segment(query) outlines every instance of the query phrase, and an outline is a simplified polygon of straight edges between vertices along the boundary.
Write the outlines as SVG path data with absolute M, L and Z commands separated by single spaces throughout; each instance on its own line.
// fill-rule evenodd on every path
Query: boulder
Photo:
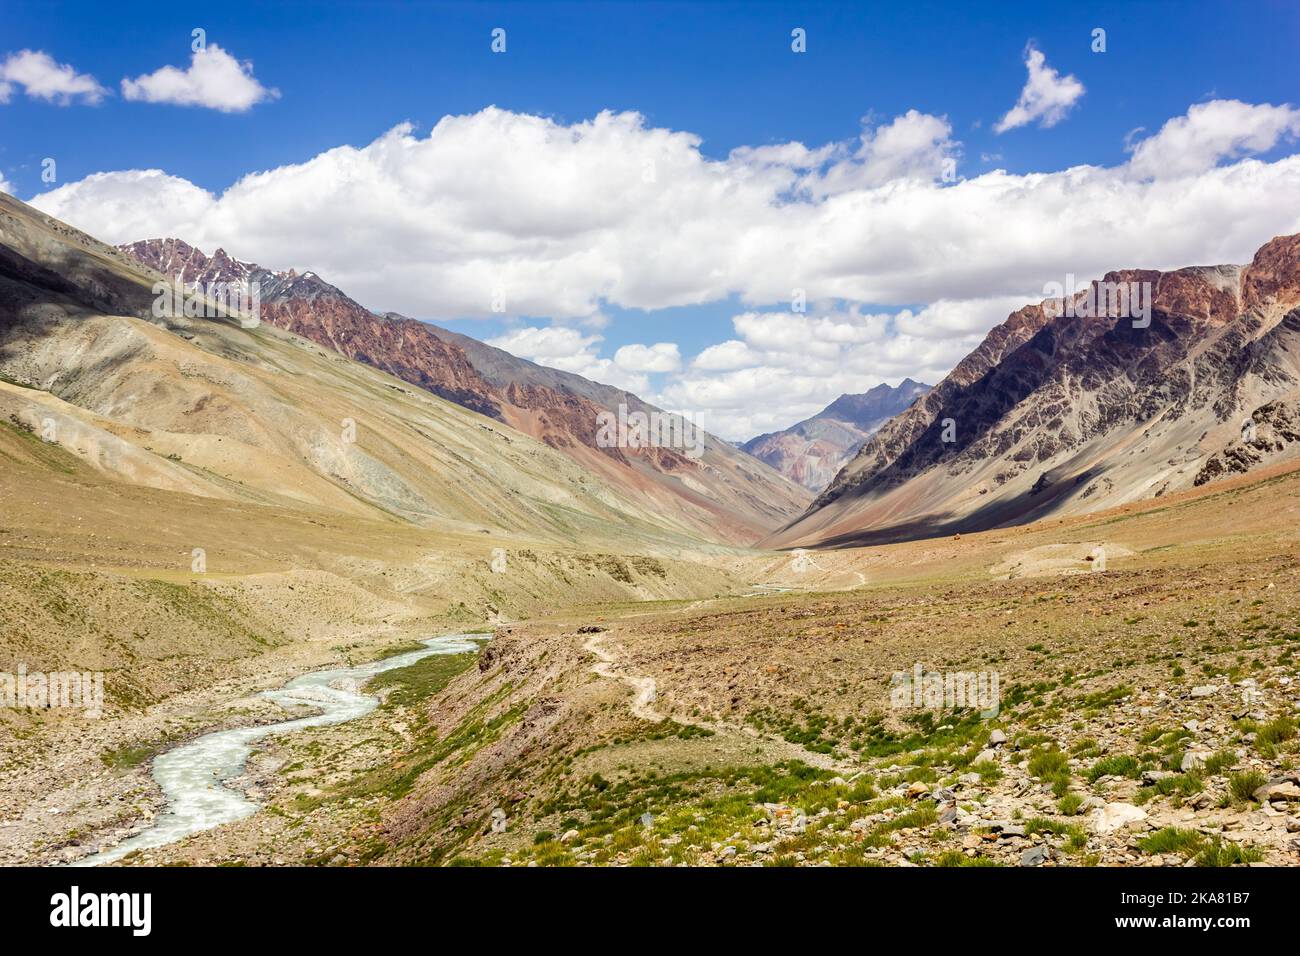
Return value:
M 1274 801 L 1300 801 L 1300 786 L 1293 778 L 1279 778 L 1270 781 L 1255 790 L 1253 794 L 1254 799 L 1262 803 Z
M 1148 814 L 1141 808 L 1131 804 L 1120 802 L 1115 802 L 1093 811 L 1091 818 L 1092 831 L 1100 835 L 1109 834 L 1146 819 Z

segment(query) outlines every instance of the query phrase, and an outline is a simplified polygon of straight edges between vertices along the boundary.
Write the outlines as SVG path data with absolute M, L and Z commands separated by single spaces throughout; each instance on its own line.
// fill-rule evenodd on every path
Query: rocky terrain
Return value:
M 393 313 L 377 316 L 313 273 L 274 272 L 232 258 L 221 249 L 210 257 L 177 239 L 152 239 L 120 247 L 122 251 L 166 276 L 180 276 L 186 284 L 253 282 L 260 290 L 262 320 L 530 435 L 701 536 L 726 543 L 749 544 L 797 514 L 811 498 L 802 489 L 713 436 L 703 435 L 704 450 L 698 458 L 680 447 L 603 447 L 598 440 L 598 415 L 625 405 L 629 411 L 659 411 L 630 393 L 523 360 L 478 341 Z
M 71 863 L 146 829 L 164 807 L 149 764 L 162 752 L 212 730 L 283 721 L 286 711 L 258 694 L 301 674 L 409 650 L 417 637 L 474 631 L 489 639 L 477 653 L 428 658 L 372 680 L 382 705 L 353 721 L 264 738 L 233 780 L 261 812 L 120 861 L 124 864 L 1151 866 L 1300 865 L 1300 663 L 1300 469 L 1295 461 L 1296 242 L 1275 240 L 1245 269 L 1184 270 L 1159 277 L 1152 326 L 1128 329 L 1114 317 L 1064 323 L 1035 306 L 1014 315 L 943 383 L 869 439 L 857 461 L 888 461 L 868 484 L 900 515 L 974 458 L 929 461 L 919 439 L 956 406 L 993 423 L 979 440 L 996 466 L 1096 456 L 1101 470 L 1079 482 L 1025 467 L 1003 483 L 1057 505 L 1010 515 L 1011 526 L 874 545 L 788 553 L 736 548 L 700 539 L 695 521 L 582 464 L 585 455 L 549 424 L 538 435 L 507 421 L 544 401 L 604 401 L 604 392 L 447 333 L 412 339 L 413 353 L 462 363 L 439 383 L 501 400 L 485 415 L 344 354 L 345 303 L 313 276 L 284 275 L 283 323 L 312 322 L 340 339 L 340 352 L 271 322 L 249 328 L 234 314 L 155 316 L 148 266 L 0 196 L 0 674 L 78 670 L 104 675 L 103 714 L 60 708 L 0 707 L 0 863 Z M 902 680 L 921 674 L 982 678 L 991 700 L 898 695 Z M 827 492 L 826 509 L 849 498 L 851 466 Z M 1172 470 L 1157 483 L 1133 483 L 1158 455 Z M 409 327 L 389 317 L 397 353 Z M 223 276 L 254 267 L 222 260 Z M 922 469 L 897 487 L 889 475 Z
M 1104 284 L 1147 284 L 1151 297 L 1150 316 L 1140 320 L 1096 283 L 1066 304 L 1055 299 L 1021 309 L 1000 326 L 939 385 L 870 438 L 803 517 L 765 540 L 766 546 L 867 544 L 876 541 L 980 529 L 1094 510 L 1192 487 L 1213 477 L 1295 457 L 1300 447 L 1292 438 L 1300 390 L 1300 235 L 1267 242 L 1247 266 L 1194 267 L 1166 273 L 1136 270 L 1107 274 Z M 1101 305 L 1091 313 L 1080 306 L 1091 294 Z
M 930 388 L 905 378 L 896 388 L 883 383 L 864 393 L 842 395 L 818 414 L 781 431 L 757 436 L 740 446 L 743 450 L 765 462 L 790 479 L 815 492 L 823 490 L 855 454 L 867 438 L 893 417 L 902 412 Z
M 279 739 L 263 749 L 239 784 L 268 803 L 269 812 L 124 861 L 128 865 L 170 863 L 829 866 L 1149 866 L 1300 865 L 1300 699 L 1298 695 L 1300 470 L 1274 469 L 1145 504 L 996 532 L 817 555 L 817 567 L 799 570 L 788 556 L 747 567 L 787 591 L 651 604 L 609 605 L 498 628 L 483 652 L 448 670 L 392 672 L 382 709 L 360 722 Z M 928 672 L 996 673 L 1001 681 L 995 716 L 971 708 L 898 703 L 890 686 L 919 663 Z

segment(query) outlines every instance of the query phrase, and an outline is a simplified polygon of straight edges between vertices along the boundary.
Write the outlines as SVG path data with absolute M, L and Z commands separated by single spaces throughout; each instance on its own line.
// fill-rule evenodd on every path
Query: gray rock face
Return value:
M 1300 252 L 1300 236 L 1285 236 L 1263 245 L 1249 266 L 1190 267 L 1170 272 L 1127 270 L 1107 274 L 1103 286 L 1135 283 L 1150 290 L 1149 324 L 1135 324 L 1135 316 L 1119 306 L 1089 317 L 1066 314 L 1058 299 L 1024 307 L 1001 324 L 937 386 L 872 436 L 800 520 L 765 541 L 773 546 L 870 544 L 913 537 L 921 527 L 931 536 L 1098 510 L 1142 492 L 1155 496 L 1300 455 Z M 1243 442 L 1239 423 L 1247 416 L 1256 422 L 1255 437 Z
M 1253 794 L 1254 798 L 1262 803 L 1300 801 L 1300 781 L 1293 777 L 1274 778 L 1255 790 Z
M 1021 854 L 1020 861 L 1020 866 L 1037 866 L 1047 861 L 1048 857 L 1048 852 L 1046 848 L 1042 846 L 1036 846 L 1026 850 Z

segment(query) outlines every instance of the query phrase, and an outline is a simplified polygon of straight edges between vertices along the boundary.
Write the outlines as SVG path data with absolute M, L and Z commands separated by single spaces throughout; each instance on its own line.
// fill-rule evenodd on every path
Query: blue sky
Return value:
M 1293 3 L 881 4 L 684 3 L 516 4 L 186 4 L 8 3 L 0 55 L 37 50 L 95 80 L 107 91 L 94 106 L 80 99 L 63 106 L 14 89 L 0 111 L 0 181 L 24 200 L 100 173 L 155 169 L 217 197 L 248 173 L 300 164 L 343 144 L 362 150 L 402 122 L 411 122 L 418 141 L 445 116 L 473 116 L 488 106 L 567 129 L 604 111 L 640 113 L 644 127 L 693 134 L 699 159 L 724 163 L 737 147 L 853 144 L 861 132 L 913 112 L 945 121 L 947 150 L 964 181 L 999 170 L 1018 178 L 1082 165 L 1113 169 L 1129 161 L 1125 138 L 1150 136 L 1197 104 L 1215 101 L 1281 105 L 1297 100 L 1300 6 Z M 684 369 L 708 346 L 744 339 L 733 325 L 737 314 L 781 305 L 741 277 L 710 291 L 622 296 L 597 292 L 600 316 L 557 315 L 539 291 L 533 311 L 458 319 L 454 311 L 434 318 L 485 339 L 560 320 L 590 357 L 606 362 L 625 344 L 675 343 Z M 195 26 L 277 94 L 238 112 L 127 99 L 119 83 L 169 65 L 185 69 Z M 811 291 L 819 309 L 836 316 L 922 311 L 936 301 L 994 300 L 1042 284 L 993 274 L 888 283 L 858 292 L 835 280 Z M 398 307 L 428 316 L 433 308 L 413 293 L 395 304 L 348 272 L 264 222 L 257 231 L 232 231 L 228 252 L 276 267 L 315 268 L 375 309 Z M 1039 49 L 1059 77 L 1073 77 L 1085 90 L 1057 121 L 994 131 L 1026 85 L 1026 45 Z M 954 347 L 920 354 L 911 364 L 895 355 L 873 372 L 862 354 L 850 363 L 865 390 L 878 380 L 940 375 L 990 323 L 984 318 L 952 326 Z M 732 413 L 705 400 L 723 376 L 740 382 L 747 367 L 733 365 L 692 389 L 669 374 L 639 369 L 629 380 L 664 400 Z M 1105 261 L 1090 250 L 1070 250 L 1080 268 L 1185 264 L 1169 256 L 1245 251 L 1245 236 L 1234 246 L 1177 244 L 1151 251 L 1145 262 Z M 1296 144 L 1285 117 L 1277 136 L 1210 155 L 1216 169 L 1242 159 L 1273 164 L 1292 155 Z M 765 427 L 836 397 L 790 381 L 787 404 L 749 418 L 736 428 Z M 114 225 L 94 216 L 89 189 L 79 201 L 61 192 L 50 208 L 101 234 Z M 645 250 L 610 266 L 626 273 L 656 248 L 649 238 Z M 490 52 L 490 30 L 507 29 L 507 53 Z M 790 30 L 807 30 L 807 53 L 792 53 Z M 41 162 L 57 159 L 57 182 L 41 182 Z M 898 327 L 881 327 L 880 352 L 897 343 Z M 1095 27 L 1106 29 L 1106 52 L 1090 50 Z M 738 240 L 750 234 L 747 220 L 729 233 Z M 932 224 L 922 240 L 944 247 Z M 790 238 L 805 247 L 825 231 Z M 867 259 L 853 268 L 869 272 L 878 261 Z M 162 211 L 157 228 L 174 225 Z M 1061 208 L 1045 201 L 1043 217 Z M 564 233 L 549 220 L 542 231 Z

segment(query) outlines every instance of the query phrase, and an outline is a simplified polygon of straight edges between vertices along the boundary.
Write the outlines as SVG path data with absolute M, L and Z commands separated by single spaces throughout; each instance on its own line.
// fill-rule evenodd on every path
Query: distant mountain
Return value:
M 999 326 L 936 387 L 870 438 L 803 517 L 763 542 L 772 546 L 861 544 L 1010 525 L 1056 515 L 1087 512 L 1184 489 L 1300 454 L 1300 234 L 1267 242 L 1247 266 L 1190 267 L 1170 272 L 1131 270 L 1113 273 L 1066 299 L 1054 299 L 1020 309 Z M 1147 316 L 1112 294 L 1122 286 L 1149 294 Z
M 931 387 L 906 378 L 896 388 L 883 383 L 864 393 L 842 395 L 818 414 L 784 430 L 757 436 L 738 447 L 771 466 L 786 477 L 815 492 L 823 489 L 832 481 L 843 465 L 851 459 L 867 438 L 891 418 L 907 408 Z
M 376 315 L 312 272 L 272 272 L 218 250 L 211 257 L 178 239 L 152 239 L 119 247 L 134 259 L 186 283 L 252 282 L 261 291 L 261 319 L 535 437 L 656 512 L 714 541 L 747 545 L 799 514 L 812 497 L 805 490 L 721 440 L 701 432 L 703 451 L 697 457 L 678 447 L 621 447 L 600 441 L 601 413 L 660 412 L 630 393 L 521 359 L 484 343 L 395 313 Z

